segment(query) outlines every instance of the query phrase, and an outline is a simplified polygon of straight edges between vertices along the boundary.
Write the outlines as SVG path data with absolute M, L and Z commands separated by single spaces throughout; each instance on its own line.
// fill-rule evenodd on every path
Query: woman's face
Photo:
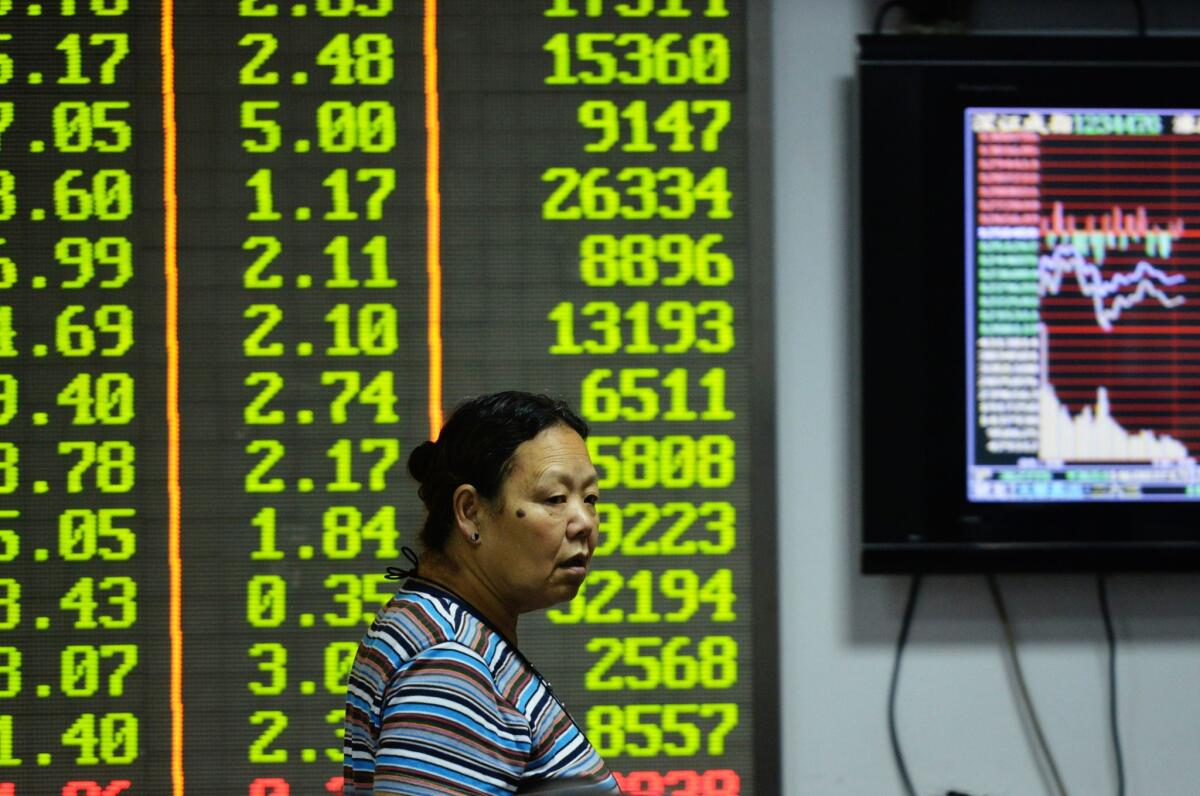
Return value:
M 540 609 L 573 599 L 585 578 L 598 535 L 596 504 L 598 497 L 597 475 L 583 438 L 565 424 L 553 425 L 517 447 L 513 459 L 513 466 L 496 499 L 483 513 L 480 524 L 481 542 L 479 551 L 488 577 L 501 598 L 517 613 Z

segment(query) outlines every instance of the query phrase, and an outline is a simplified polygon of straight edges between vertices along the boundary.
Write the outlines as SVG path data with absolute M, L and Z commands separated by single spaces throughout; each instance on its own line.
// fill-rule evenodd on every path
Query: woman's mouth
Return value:
M 559 568 L 563 569 L 570 573 L 579 577 L 583 577 L 587 574 L 588 558 L 586 554 L 580 553 L 570 558 L 559 564 Z

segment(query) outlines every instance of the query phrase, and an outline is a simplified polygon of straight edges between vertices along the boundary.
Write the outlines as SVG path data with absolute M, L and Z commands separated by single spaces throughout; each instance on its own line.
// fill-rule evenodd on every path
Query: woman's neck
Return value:
M 445 554 L 427 550 L 421 557 L 416 576 L 443 587 L 468 603 L 479 612 L 513 644 L 517 644 L 517 624 L 518 614 L 505 604 L 496 592 L 485 581 L 467 566 L 449 559 Z

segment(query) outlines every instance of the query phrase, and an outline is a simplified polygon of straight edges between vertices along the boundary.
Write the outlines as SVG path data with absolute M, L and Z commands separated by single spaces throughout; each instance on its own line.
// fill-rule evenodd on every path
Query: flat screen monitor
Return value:
M 1189 91 L 1200 71 L 1192 40 L 864 37 L 861 43 L 863 437 L 864 567 L 867 571 L 1193 568 L 1200 562 L 1200 130 L 1200 97 Z

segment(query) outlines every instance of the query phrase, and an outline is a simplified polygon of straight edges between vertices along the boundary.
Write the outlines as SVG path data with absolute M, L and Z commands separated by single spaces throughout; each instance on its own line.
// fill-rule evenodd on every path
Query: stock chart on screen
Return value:
M 967 373 L 967 494 L 972 501 L 1183 501 L 1200 499 L 1200 236 L 1200 109 L 1170 109 L 1006 107 L 965 109 Z

